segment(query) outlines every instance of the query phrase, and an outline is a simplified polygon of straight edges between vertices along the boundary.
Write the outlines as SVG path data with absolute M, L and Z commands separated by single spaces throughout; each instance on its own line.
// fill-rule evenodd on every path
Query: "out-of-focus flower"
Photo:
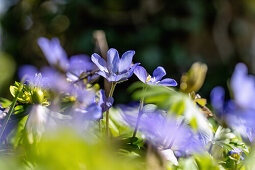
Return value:
M 29 113 L 29 116 L 26 125 L 26 129 L 28 137 L 29 142 L 32 143 L 36 142 L 36 141 L 40 140 L 43 134 L 46 130 L 52 130 L 58 126 L 62 123 L 64 125 L 66 124 L 65 121 L 70 121 L 71 119 L 71 117 L 66 115 L 63 115 L 59 113 L 50 111 L 50 110 L 43 106 L 39 104 L 34 104 L 36 105 L 33 105 Z
M 98 75 L 87 75 L 89 74 L 94 70 L 96 70 L 96 66 L 91 60 L 89 56 L 85 55 L 74 55 L 76 56 L 72 56 L 69 61 L 69 66 L 68 71 L 66 74 L 67 77 L 72 81 L 76 81 L 83 77 L 87 76 L 88 81 L 92 80 L 98 77 Z
M 152 77 L 149 74 L 147 77 L 147 72 L 144 67 L 140 66 L 137 66 L 134 72 L 134 73 L 139 79 L 141 81 L 144 83 L 151 85 L 171 86 L 177 86 L 177 82 L 174 79 L 166 78 L 162 80 L 162 79 L 166 74 L 166 72 L 164 68 L 160 66 L 155 69 Z
M 241 159 L 239 158 L 243 159 L 242 155 L 241 157 L 243 151 L 239 148 L 235 147 L 232 147 L 232 149 L 229 153 L 229 155 L 233 158 L 237 160 Z
M 255 77 L 251 75 L 248 75 L 248 71 L 247 66 L 242 63 L 240 63 L 236 65 L 235 69 L 230 82 L 231 88 L 233 90 L 234 96 L 234 100 L 235 102 L 239 107 L 247 109 L 247 108 L 254 109 L 255 109 L 255 103 L 254 105 L 255 97 Z
M 71 88 L 71 87 L 70 83 L 68 83 L 64 75 L 63 75 L 53 68 L 47 67 L 42 68 L 41 71 L 40 71 L 34 67 L 29 65 L 27 65 L 20 68 L 20 72 L 19 74 L 20 78 L 25 77 L 26 81 L 28 81 L 29 84 L 34 87 L 38 87 L 44 89 L 50 89 L 59 92 L 69 92 Z
M 40 140 L 40 139 L 42 135 L 45 130 L 46 127 L 45 126 L 47 122 L 47 115 L 46 108 L 41 105 L 34 105 L 31 110 L 29 114 L 29 116 L 27 122 L 26 129 L 28 133 L 28 139 L 30 143 L 33 143 L 35 139 Z
M 172 117 L 164 116 L 159 110 L 151 109 L 146 109 L 146 106 L 141 117 L 138 131 L 145 135 L 146 139 L 151 143 L 160 148 L 165 149 L 170 149 L 177 150 L 188 153 L 200 151 L 204 146 L 200 140 L 199 141 L 199 136 L 193 133 L 192 130 L 187 127 L 184 122 L 179 122 Z M 126 110 L 128 111 L 128 109 L 124 109 L 124 118 L 131 127 L 135 127 L 137 117 L 132 114 L 125 114 Z
M 83 54 L 71 56 L 69 61 L 65 51 L 62 47 L 58 38 L 52 38 L 52 40 L 42 37 L 41 36 L 38 40 L 38 44 L 42 50 L 48 61 L 50 65 L 62 70 L 60 71 L 62 71 L 66 72 L 66 76 L 72 81 L 76 81 L 78 80 L 87 74 L 91 72 L 96 69 L 96 67 L 92 61 L 90 60 L 89 56 Z M 97 77 L 98 76 L 92 75 L 90 76 L 86 76 L 89 81 Z
M 96 94 L 92 91 L 89 91 L 84 89 L 80 89 L 80 90 L 75 91 L 79 93 L 75 94 L 78 95 L 77 98 L 81 104 L 79 105 L 81 106 L 75 109 L 76 114 L 76 118 L 77 117 L 82 120 L 96 120 L 102 118 L 103 113 L 108 110 L 109 110 L 113 103 L 114 99 L 111 97 L 107 98 L 105 95 L 104 90 L 100 90 L 98 95 L 94 95 Z
M 197 62 L 193 64 L 188 72 L 182 75 L 181 79 L 180 88 L 183 92 L 188 93 L 193 92 L 197 92 L 202 86 L 204 82 L 206 75 L 207 69 L 207 65 L 199 62 Z
M 140 64 L 138 63 L 132 65 L 132 60 L 135 53 L 135 51 L 128 51 L 123 54 L 121 58 L 119 58 L 119 55 L 117 50 L 112 48 L 108 50 L 107 55 L 107 62 L 97 54 L 96 53 L 92 54 L 91 59 L 97 66 L 98 67 L 100 71 L 96 72 L 98 74 L 102 76 L 108 80 L 110 82 L 116 82 L 125 80 L 132 76 L 133 73 L 135 68 Z
M 42 50 L 50 65 L 57 66 L 64 70 L 67 70 L 69 63 L 68 64 L 68 59 L 67 55 L 65 51 L 62 47 L 60 43 L 59 39 L 55 38 L 53 38 L 50 40 L 46 38 L 42 37 L 41 36 L 38 40 L 38 44 Z
M 21 80 L 24 76 L 25 78 L 25 80 L 28 81 L 28 82 L 31 86 L 36 87 L 43 86 L 44 82 L 43 81 L 42 75 L 40 74 L 38 69 L 35 67 L 31 65 L 25 65 L 20 68 L 19 67 L 19 71 L 18 73 Z
M 78 108 L 75 109 L 75 119 L 80 122 L 82 122 L 86 120 L 96 120 L 101 118 L 102 116 L 102 108 L 95 103 L 93 103 L 88 106 L 82 109 Z
M 7 111 L 6 113 L 5 107 L 4 109 L 1 105 L 0 110 L 0 120 L 6 117 Z
M 250 140 L 250 142 L 253 142 L 255 134 L 254 125 L 255 117 L 254 112 L 255 114 L 255 108 L 254 104 L 255 96 L 255 77 L 251 75 L 248 75 L 247 67 L 244 64 L 240 63 L 236 65 L 236 66 L 230 82 L 230 85 L 233 93 L 234 99 L 224 102 L 225 92 L 222 87 L 217 87 L 212 90 L 211 95 L 212 104 L 215 109 L 219 115 L 225 118 L 228 125 L 229 125 L 236 130 L 245 138 Z
M 105 91 L 103 90 L 99 90 L 99 94 L 98 105 L 102 108 L 102 112 L 105 112 L 111 108 L 114 101 L 113 97 L 106 97 L 105 95 Z

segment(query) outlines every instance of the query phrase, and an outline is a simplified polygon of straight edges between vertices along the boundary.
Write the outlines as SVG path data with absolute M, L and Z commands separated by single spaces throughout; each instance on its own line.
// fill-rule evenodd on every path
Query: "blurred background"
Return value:
M 167 76 L 175 79 L 179 84 L 182 73 L 187 71 L 194 61 L 198 61 L 205 62 L 208 66 L 208 72 L 205 83 L 199 93 L 204 97 L 208 97 L 212 88 L 218 85 L 226 86 L 236 63 L 243 62 L 247 64 L 251 73 L 255 73 L 255 0 L 241 0 L 237 1 L 225 0 L 217 0 L 211 1 L 199 0 L 89 0 L 0 0 L 0 70 L 1 74 L 0 79 L 0 88 L 1 95 L 8 95 L 8 87 L 17 77 L 17 70 L 21 65 L 28 64 L 32 64 L 40 68 L 48 64 L 36 42 L 39 36 L 44 36 L 48 38 L 56 37 L 60 38 L 62 44 L 69 56 L 81 53 L 91 55 L 95 50 L 95 42 L 93 36 L 94 30 L 102 30 L 105 32 L 108 45 L 118 50 L 120 54 L 128 50 L 136 50 L 134 62 L 140 62 L 150 74 L 156 67 L 160 65 L 166 68 Z M 127 102 L 131 99 L 126 94 L 126 88 L 134 81 L 138 79 L 134 76 L 130 81 L 122 84 L 117 87 L 118 93 L 115 94 L 119 102 Z

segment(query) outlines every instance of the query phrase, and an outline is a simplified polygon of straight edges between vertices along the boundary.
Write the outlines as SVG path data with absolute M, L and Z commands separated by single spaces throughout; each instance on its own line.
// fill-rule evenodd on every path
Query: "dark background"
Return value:
M 136 50 L 134 62 L 140 62 L 151 73 L 159 65 L 163 66 L 167 71 L 167 76 L 176 79 L 179 84 L 182 72 L 187 71 L 193 62 L 198 61 L 205 62 L 208 66 L 208 74 L 204 85 L 200 91 L 201 96 L 208 97 L 211 89 L 217 85 L 221 85 L 226 86 L 236 63 L 243 62 L 247 64 L 251 73 L 255 73 L 255 0 L 240 0 L 236 1 L 226 0 L 216 0 L 212 1 L 208 0 L 50 0 L 46 1 L 36 0 L 0 0 L 0 22 L 1 20 L 0 49 L 1 53 L 0 57 L 9 60 L 9 64 L 5 64 L 6 68 L 1 71 L 15 77 L 4 78 L 2 86 L 0 81 L 1 93 L 6 96 L 8 92 L 8 85 L 17 79 L 17 72 L 11 71 L 25 64 L 32 64 L 38 67 L 47 66 L 47 62 L 38 46 L 36 42 L 39 36 L 44 36 L 49 38 L 56 37 L 61 38 L 61 43 L 69 55 L 82 53 L 90 55 L 95 51 L 95 44 L 92 33 L 96 30 L 101 30 L 105 31 L 106 36 L 109 47 L 116 48 L 120 54 L 128 50 Z M 136 78 L 132 76 L 131 81 L 119 85 L 115 94 L 119 101 L 128 102 L 130 99 L 126 92 L 126 89 Z

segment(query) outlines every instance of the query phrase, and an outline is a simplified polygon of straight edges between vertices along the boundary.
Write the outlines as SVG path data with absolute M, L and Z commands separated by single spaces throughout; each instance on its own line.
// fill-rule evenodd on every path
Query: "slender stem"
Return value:
M 18 95 L 19 96 L 21 91 L 23 88 L 23 82 L 22 80 L 18 89 L 18 92 L 17 92 L 15 97 L 12 103 L 5 119 L 3 123 L 3 125 L 0 131 L 0 141 L 2 141 L 2 138 L 5 130 L 7 126 L 9 120 L 11 116 L 14 109 L 16 103 L 18 99 Z
M 133 137 L 135 137 L 137 132 L 141 117 L 143 113 L 142 110 L 143 110 L 144 100 L 144 95 L 146 91 L 148 86 L 144 86 L 143 88 L 143 92 L 142 96 L 140 100 L 140 103 L 138 111 L 138 115 L 136 125 L 133 133 Z
M 107 110 L 106 113 L 106 134 L 108 137 L 109 133 L 109 110 Z M 114 90 L 116 85 L 117 85 L 117 82 L 112 82 L 111 88 L 109 94 L 108 98 L 109 97 L 112 97 L 113 95 Z

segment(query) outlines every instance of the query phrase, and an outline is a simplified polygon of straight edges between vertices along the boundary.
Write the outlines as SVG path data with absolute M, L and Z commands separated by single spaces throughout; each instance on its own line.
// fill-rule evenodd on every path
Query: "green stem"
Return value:
M 135 137 L 137 132 L 141 117 L 143 113 L 142 110 L 143 110 L 144 100 L 144 95 L 146 91 L 148 86 L 144 86 L 146 87 L 143 87 L 143 92 L 142 96 L 140 100 L 140 103 L 138 111 L 138 115 L 136 125 L 133 133 L 133 137 Z
M 19 96 L 21 91 L 23 88 L 23 82 L 22 80 L 18 89 L 18 92 L 17 92 L 15 97 L 12 103 L 5 119 L 3 123 L 3 125 L 0 131 L 0 141 L 2 141 L 2 138 L 5 130 L 7 126 L 9 120 L 11 116 L 14 109 L 16 103 L 18 99 L 18 95 Z
M 108 137 L 109 133 L 109 110 L 107 110 L 106 113 L 106 134 Z M 114 90 L 116 85 L 117 85 L 117 82 L 112 82 L 111 88 L 109 94 L 108 98 L 109 97 L 112 97 L 113 95 Z

